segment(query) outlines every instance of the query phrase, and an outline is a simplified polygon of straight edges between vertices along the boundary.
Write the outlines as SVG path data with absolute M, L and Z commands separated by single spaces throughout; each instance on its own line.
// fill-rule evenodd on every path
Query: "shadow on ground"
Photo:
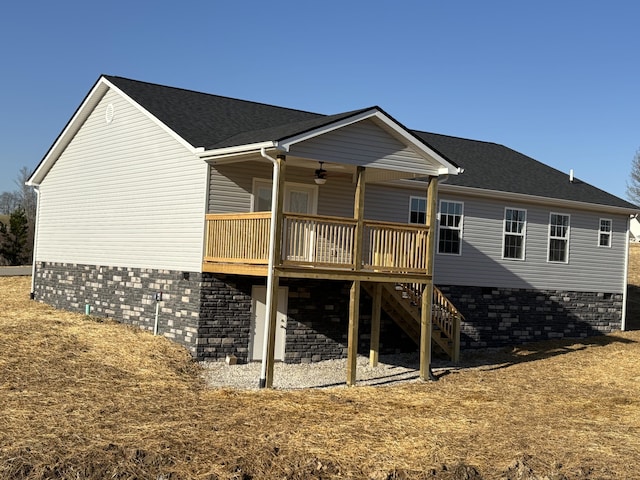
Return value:
M 627 288 L 627 295 L 626 330 L 640 330 L 640 286 L 633 285 L 629 284 Z

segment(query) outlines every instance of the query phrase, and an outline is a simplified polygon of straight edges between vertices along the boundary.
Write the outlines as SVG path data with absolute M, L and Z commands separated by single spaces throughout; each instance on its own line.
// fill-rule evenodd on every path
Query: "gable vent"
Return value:
M 111 103 L 109 103 L 106 108 L 105 115 L 105 120 L 107 124 L 109 124 L 113 121 L 114 115 L 114 105 Z

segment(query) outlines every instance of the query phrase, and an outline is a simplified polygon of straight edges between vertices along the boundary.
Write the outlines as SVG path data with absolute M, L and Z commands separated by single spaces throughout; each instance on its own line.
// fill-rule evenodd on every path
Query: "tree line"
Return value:
M 37 196 L 33 188 L 25 184 L 30 176 L 30 170 L 26 167 L 22 167 L 15 180 L 16 189 L 11 192 L 0 192 L 0 265 L 23 265 L 28 264 L 32 261 L 37 201 Z

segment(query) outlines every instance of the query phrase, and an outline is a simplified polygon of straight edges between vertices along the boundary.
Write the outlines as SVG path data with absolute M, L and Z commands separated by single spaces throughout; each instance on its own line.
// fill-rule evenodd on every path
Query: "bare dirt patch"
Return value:
M 29 301 L 29 278 L 3 277 L 0 286 L 0 479 L 297 479 L 314 478 L 475 480 L 480 479 L 638 479 L 640 468 L 640 332 L 627 332 L 589 339 L 536 344 L 516 349 L 480 353 L 465 359 L 478 368 L 450 369 L 436 382 L 381 387 L 330 388 L 321 390 L 261 391 L 204 388 L 199 369 L 183 349 L 162 338 L 118 324 L 100 322 Z

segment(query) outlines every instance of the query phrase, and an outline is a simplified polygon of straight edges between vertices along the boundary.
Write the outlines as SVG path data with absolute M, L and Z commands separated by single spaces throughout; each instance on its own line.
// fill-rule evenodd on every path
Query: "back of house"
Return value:
M 422 314 L 428 308 L 435 348 L 455 357 L 457 348 L 505 345 L 557 337 L 581 337 L 624 328 L 629 219 L 638 207 L 503 146 L 489 143 L 409 130 L 377 106 L 329 116 L 114 77 L 101 76 L 29 180 L 39 193 L 32 297 L 59 307 L 111 318 L 152 330 L 184 345 L 197 359 L 223 359 L 232 354 L 241 361 L 262 360 L 272 313 L 276 327 L 273 350 L 277 361 L 308 362 L 346 356 L 351 351 L 397 352 L 416 349 L 420 342 Z

